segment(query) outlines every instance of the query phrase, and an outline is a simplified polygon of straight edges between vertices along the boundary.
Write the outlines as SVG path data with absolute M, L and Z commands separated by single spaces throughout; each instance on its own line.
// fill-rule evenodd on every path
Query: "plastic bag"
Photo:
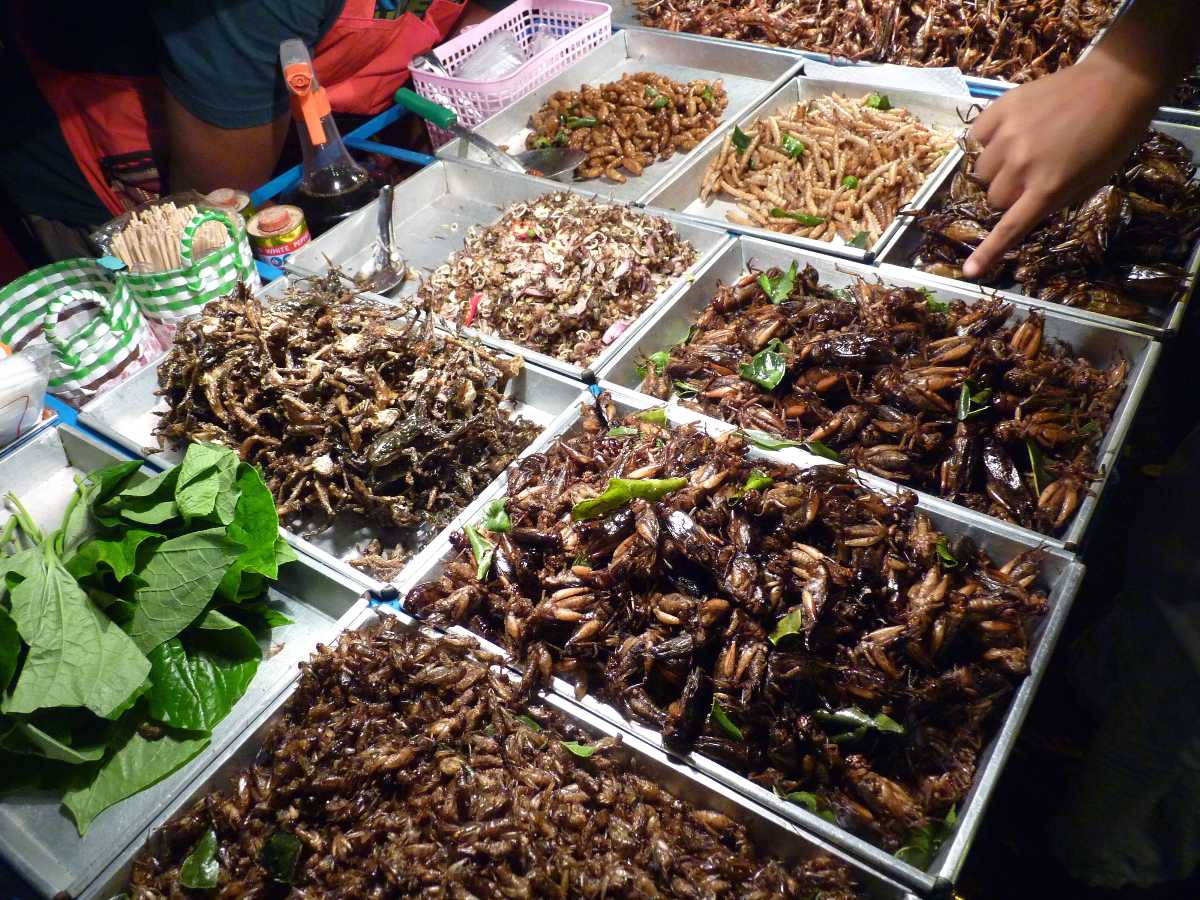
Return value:
M 456 68 L 454 77 L 466 80 L 485 82 L 495 81 L 506 77 L 514 72 L 526 62 L 526 54 L 512 34 L 505 30 L 500 30 L 489 37 Z
M 6 446 L 24 435 L 42 420 L 46 393 L 52 362 L 48 347 L 36 347 L 15 355 L 0 356 L 0 447 Z M 7 353 L 7 349 L 0 345 L 0 354 Z

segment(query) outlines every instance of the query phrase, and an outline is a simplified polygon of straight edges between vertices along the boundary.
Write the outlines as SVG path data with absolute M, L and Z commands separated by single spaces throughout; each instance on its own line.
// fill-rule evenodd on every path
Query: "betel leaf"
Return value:
M 560 744 L 573 754 L 582 758 L 590 758 L 596 751 L 595 747 L 582 744 L 575 741 L 560 741 Z
M 67 570 L 78 580 L 100 573 L 102 565 L 120 582 L 137 570 L 140 550 L 144 559 L 151 547 L 142 548 L 145 542 L 162 540 L 162 536 L 153 532 L 137 529 L 130 529 L 118 540 L 108 540 L 94 539 L 83 542 L 75 553 L 66 563 Z
M 600 496 L 578 502 L 572 509 L 572 518 L 576 521 L 582 521 L 599 517 L 627 505 L 635 498 L 657 501 L 668 494 L 687 485 L 689 479 L 681 477 L 661 479 L 629 479 L 613 478 L 609 480 L 606 489 Z
M 640 433 L 637 428 L 626 426 L 614 426 L 607 431 L 607 436 L 612 437 L 629 437 L 636 436 Z
M 175 500 L 181 515 L 185 522 L 198 518 L 211 518 L 223 526 L 232 521 L 237 496 L 233 492 L 239 464 L 237 454 L 219 444 L 190 444 L 180 465 L 175 488 Z
M 85 476 L 69 503 L 56 543 L 56 550 L 61 559 L 67 559 L 94 531 L 92 506 L 96 503 L 105 501 L 128 484 L 140 468 L 140 461 L 128 461 L 94 471 Z
M 129 627 L 129 634 L 140 649 L 147 651 L 178 634 L 196 618 L 212 598 L 226 571 L 247 548 L 227 537 L 224 528 L 213 528 L 182 535 L 163 542 L 138 576 L 145 582 L 134 592 L 135 612 Z
M 770 216 L 773 218 L 781 218 L 795 221 L 806 227 L 814 227 L 825 223 L 826 219 L 824 217 L 807 213 L 790 211 L 777 207 L 770 209 Z
M 790 133 L 785 133 L 782 143 L 782 148 L 785 154 L 794 160 L 804 153 L 805 147 L 804 143 Z
M 4 713 L 27 714 L 47 707 L 85 707 L 103 719 L 117 716 L 142 689 L 150 664 L 125 631 L 98 609 L 54 555 L 37 549 L 0 561 L 0 576 L 12 576 L 16 565 L 25 570 L 15 572 L 22 580 L 10 587 L 11 617 L 28 650 L 13 692 L 3 703 Z
M 492 564 L 495 552 L 494 545 L 481 536 L 475 528 L 470 525 L 466 525 L 463 530 L 468 540 L 476 565 L 476 577 L 478 581 L 485 581 Z
M 1025 442 L 1030 465 L 1030 469 L 1034 484 L 1035 495 L 1040 496 L 1043 490 L 1049 483 L 1044 466 L 1044 457 L 1040 448 L 1033 439 L 1026 438 Z
M 227 537 L 243 546 L 243 550 L 218 584 L 218 591 L 223 598 L 235 602 L 261 592 L 261 579 L 248 579 L 246 574 L 257 575 L 273 580 L 278 577 L 278 567 L 296 559 L 295 551 L 279 535 L 279 521 L 274 501 L 259 472 L 254 466 L 242 463 L 237 466 L 236 481 L 236 504 L 233 517 L 226 530 Z
M 710 713 L 710 717 L 723 732 L 732 739 L 740 741 L 744 740 L 744 736 L 740 728 L 732 721 L 728 715 L 720 705 L 717 699 L 714 697 Z
M 870 108 L 882 111 L 886 111 L 893 108 L 887 95 L 876 92 L 872 92 L 863 101 L 864 105 Z
M 7 689 L 16 673 L 21 649 L 21 639 L 15 622 L 2 603 L 0 605 L 0 696 Z
M 731 137 L 731 141 L 739 154 L 744 153 L 750 146 L 751 140 L 739 127 L 735 126 Z
M 784 438 L 779 438 L 762 431 L 744 429 L 738 431 L 748 442 L 762 449 L 775 450 L 803 446 L 802 442 Z
M 836 815 L 830 807 L 816 794 L 804 791 L 797 791 L 783 794 L 776 787 L 775 791 L 776 795 L 789 802 L 797 804 L 826 821 L 836 824 Z
M 283 831 L 275 831 L 264 844 L 259 859 L 260 863 L 274 882 L 285 884 L 293 884 L 295 877 L 295 871 L 302 849 L 301 841 L 294 835 Z
M 180 636 L 166 641 L 149 652 L 151 685 L 147 697 L 151 718 L 168 725 L 186 731 L 208 732 L 225 717 L 246 691 L 257 670 L 261 657 L 261 650 L 257 641 L 246 627 L 215 610 L 209 610 L 199 621 Z
M 748 364 L 739 365 L 739 373 L 742 378 L 751 381 L 768 391 L 775 390 L 787 372 L 787 360 L 783 353 L 787 346 L 777 339 L 772 339 L 765 348 L 754 355 Z
M 954 568 L 958 566 L 958 562 L 949 550 L 946 538 L 942 536 L 935 544 L 935 550 L 939 558 L 942 568 Z
M 105 759 L 94 779 L 89 784 L 70 789 L 64 794 L 63 802 L 71 813 L 81 835 L 85 834 L 96 817 L 110 806 L 155 784 L 181 767 L 209 745 L 209 736 L 181 737 L 169 731 L 158 740 L 148 740 L 135 730 Z
M 485 529 L 494 533 L 508 533 L 512 527 L 510 518 L 506 510 L 506 498 L 498 498 L 485 505 L 480 525 Z
M 97 761 L 103 757 L 107 749 L 106 734 L 100 733 L 93 735 L 91 740 L 85 737 L 74 741 L 69 723 L 65 720 L 57 721 L 49 720 L 38 723 L 22 718 L 14 722 L 13 730 L 5 736 L 0 746 L 8 752 L 33 755 L 71 765 L 81 765 Z
M 183 887 L 193 890 L 209 890 L 215 888 L 218 883 L 220 867 L 217 852 L 218 845 L 216 831 L 210 828 L 203 833 L 181 865 L 180 872 L 180 883 Z
M 667 415 L 665 407 L 655 407 L 650 409 L 644 410 L 637 414 L 638 419 L 653 425 L 664 427 L 667 425 Z
M 847 242 L 847 246 L 865 250 L 869 245 L 869 234 L 864 231 L 859 231 Z
M 175 488 L 178 477 L 178 466 L 157 475 L 126 487 L 105 501 L 94 505 L 94 512 L 103 524 L 114 525 L 121 520 L 146 525 L 158 525 L 180 516 L 175 501 Z
M 803 619 L 803 611 L 802 606 L 795 606 L 779 620 L 769 639 L 772 644 L 777 646 L 783 639 L 790 635 L 802 633 Z
M 810 439 L 802 443 L 804 449 L 813 454 L 830 460 L 836 462 L 841 462 L 842 459 L 839 453 L 822 442 L 815 439 Z
M 773 304 L 778 304 L 787 300 L 791 295 L 798 272 L 798 264 L 794 260 L 787 271 L 777 279 L 772 279 L 765 273 L 760 274 L 757 280 L 758 284 Z

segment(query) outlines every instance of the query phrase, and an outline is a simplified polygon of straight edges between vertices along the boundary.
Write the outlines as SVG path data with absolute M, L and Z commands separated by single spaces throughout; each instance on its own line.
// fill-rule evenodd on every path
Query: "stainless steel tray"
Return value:
M 754 106 L 796 72 L 802 61 L 794 55 L 763 46 L 719 44 L 660 30 L 621 31 L 553 79 L 473 129 L 513 153 L 524 149 L 530 117 L 558 90 L 578 90 L 581 85 L 615 81 L 627 74 L 651 72 L 684 82 L 700 79 L 722 80 L 729 102 L 721 121 L 735 119 Z M 578 184 L 614 199 L 636 203 L 711 141 L 711 134 L 689 153 L 677 154 L 646 167 L 640 177 L 628 173 L 625 184 L 600 178 Z M 460 137 L 440 148 L 437 155 L 444 159 L 466 159 L 490 166 L 487 156 Z
M 946 896 L 961 871 L 969 849 L 1048 663 L 1080 584 L 1085 568 L 1074 556 L 1059 548 L 1046 548 L 1041 580 L 1048 589 L 1050 609 L 1034 633 L 1029 673 L 1013 697 L 998 730 L 980 756 L 973 786 L 958 810 L 957 827 L 950 841 L 942 847 L 928 870 L 922 871 L 763 788 L 724 766 L 695 752 L 687 755 L 686 761 L 702 774 L 752 800 L 757 807 L 795 824 L 840 848 L 869 867 L 920 894 Z M 953 540 L 968 535 L 995 560 L 1006 560 L 1023 551 L 1044 546 L 1043 541 L 990 528 L 988 523 L 963 516 L 958 509 L 920 497 L 918 506 L 930 515 L 935 526 Z M 419 583 L 438 576 L 454 552 L 445 533 L 425 557 L 421 569 L 410 568 L 398 586 L 402 598 Z M 579 704 L 661 752 L 663 748 L 658 732 L 630 721 L 613 708 L 589 695 Z M 730 426 L 707 419 L 680 407 L 668 407 L 668 419 L 674 424 L 700 422 L 712 434 L 730 430 Z M 661 404 L 641 395 L 614 387 L 610 388 L 621 414 Z M 815 461 L 793 454 L 750 450 L 754 457 L 806 466 Z M 557 436 L 574 434 L 579 428 L 579 415 L 564 417 Z M 574 686 L 560 678 L 554 678 L 554 692 L 565 698 L 574 698 Z M 503 495 L 505 486 L 497 481 L 481 499 L 483 503 Z
M 1198 241 L 1185 265 L 1192 279 L 1188 287 L 1171 303 L 1162 307 L 1150 307 L 1150 313 L 1156 317 L 1154 324 L 1094 313 L 1031 297 L 1022 293 L 1016 285 L 990 292 L 1043 309 L 1052 310 L 1095 324 L 1131 330 L 1161 339 L 1178 332 L 1186 307 L 1194 292 L 1197 275 L 1200 271 L 1200 241 Z M 909 222 L 892 236 L 878 259 L 883 270 L 899 268 L 912 271 L 911 264 L 921 240 L 921 230 L 915 223 Z M 1150 127 L 1177 139 L 1193 153 L 1196 164 L 1200 167 L 1200 128 L 1156 119 Z M 939 172 L 939 181 L 924 205 L 928 205 L 948 192 L 954 171 Z M 978 290 L 978 286 L 966 281 L 923 274 L 931 283 L 968 290 Z
M 719 154 L 724 137 L 736 126 L 747 125 L 763 116 L 805 100 L 835 92 L 859 97 L 868 91 L 862 85 L 830 79 L 812 79 L 800 76 L 790 80 L 751 111 L 737 119 L 728 118 L 704 149 L 696 153 L 663 184 L 644 198 L 651 211 L 667 210 L 701 223 L 723 227 L 730 231 L 850 259 L 870 262 L 889 242 L 903 224 L 900 217 L 893 219 L 873 246 L 865 250 L 729 222 L 726 215 L 737 208 L 737 203 L 715 198 L 706 204 L 699 199 L 700 189 L 706 169 Z M 970 104 L 969 98 L 923 92 L 896 90 L 888 93 L 894 107 L 905 107 L 926 124 L 943 126 L 957 132 L 965 129 L 959 112 L 965 114 Z M 920 209 L 936 188 L 955 167 L 962 154 L 961 148 L 955 147 L 948 153 L 907 205 Z
M 741 238 L 706 265 L 694 284 L 646 323 L 601 374 L 602 382 L 635 391 L 641 381 L 634 368 L 648 355 L 683 341 L 690 326 L 708 305 L 720 283 L 729 284 L 742 276 L 751 262 L 760 267 L 788 267 L 794 260 L 802 267 L 809 263 L 820 273 L 822 282 L 838 288 L 854 282 L 855 276 L 907 287 L 927 288 L 943 299 L 960 299 L 970 304 L 982 298 L 983 292 L 968 285 L 953 288 L 913 270 L 888 267 L 877 269 L 750 238 Z M 1079 355 L 1096 364 L 1105 364 L 1121 353 L 1130 363 L 1126 392 L 1113 416 L 1113 422 L 1096 455 L 1102 474 L 1080 506 L 1069 528 L 1061 538 L 1053 538 L 950 503 L 932 495 L 921 493 L 932 504 L 954 510 L 957 515 L 979 522 L 981 526 L 1013 533 L 1024 539 L 1073 549 L 1081 545 L 1124 442 L 1160 354 L 1162 346 L 1141 334 L 1080 321 L 1052 305 L 1045 312 L 1045 336 L 1068 342 Z M 873 483 L 887 484 L 886 480 L 864 473 L 864 477 Z M 1030 305 L 1027 301 L 1013 300 L 1017 308 Z
M 900 885 L 868 869 L 837 849 L 768 810 L 762 809 L 722 783 L 672 759 L 655 746 L 624 733 L 621 746 L 613 750 L 678 797 L 725 814 L 745 825 L 762 850 L 792 862 L 807 859 L 817 854 L 828 855 L 848 865 L 867 896 L 879 900 L 900 900 L 906 893 Z M 152 833 L 204 795 L 216 789 L 229 789 L 235 774 L 252 763 L 260 745 L 292 692 L 288 689 L 245 732 L 241 741 L 208 761 L 207 767 L 147 824 L 130 833 L 131 843 L 84 898 L 106 898 L 124 890 L 134 858 Z M 557 692 L 539 698 L 589 734 L 599 737 L 616 735 L 620 730 L 614 722 L 582 707 Z M 422 627 L 408 615 L 381 608 L 362 611 L 350 628 L 363 628 L 382 615 L 396 616 L 411 630 Z M 484 649 L 499 653 L 499 648 L 480 640 Z M 427 634 L 440 634 L 432 629 L 425 629 Z
M 135 455 L 144 456 L 153 467 L 162 468 L 175 464 L 183 456 L 179 449 L 160 451 L 153 431 L 166 404 L 157 394 L 157 367 L 156 363 L 136 375 L 117 390 L 101 396 L 85 407 L 78 416 L 81 423 Z M 364 520 L 346 517 L 319 535 L 306 538 L 297 533 L 303 523 L 287 523 L 282 531 L 290 542 L 305 554 L 365 587 L 375 586 L 379 583 L 348 565 L 347 561 L 359 555 L 358 549 L 376 536 L 376 529 Z M 576 401 L 582 389 L 581 384 L 556 373 L 526 365 L 517 379 L 509 383 L 506 390 L 515 412 L 544 429 Z
M 82 839 L 55 793 L 29 790 L 5 796 L 0 804 L 0 854 L 34 889 L 45 895 L 80 895 L 146 824 L 202 771 L 214 756 L 220 756 L 291 682 L 299 662 L 308 657 L 318 642 L 332 640 L 365 606 L 361 586 L 303 557 L 281 569 L 280 579 L 268 595 L 272 606 L 295 620 L 292 625 L 272 630 L 262 663 L 247 692 L 213 732 L 210 747 L 170 777 L 102 812 Z M 15 492 L 40 526 L 57 527 L 74 487 L 74 477 L 126 458 L 78 430 L 65 425 L 44 431 L 0 462 L 0 493 Z M 0 511 L 0 521 L 8 519 L 8 511 Z
M 46 430 L 54 427 L 59 421 L 59 415 L 51 410 L 51 415 L 39 421 L 24 433 L 8 444 L 0 448 L 0 460 L 7 458 L 19 448 L 30 441 L 37 435 Z
M 508 205 L 556 191 L 567 190 L 604 201 L 604 195 L 484 166 L 453 161 L 439 161 L 430 165 L 398 186 L 394 196 L 394 229 L 402 256 L 423 276 L 444 263 L 453 252 L 461 249 L 470 227 L 494 224 Z M 349 272 L 358 272 L 369 259 L 377 236 L 376 200 L 290 258 L 288 270 L 300 275 L 326 271 L 328 261 Z M 698 250 L 697 262 L 677 281 L 665 288 L 642 315 L 643 319 L 681 287 L 713 252 L 726 245 L 728 237 L 724 230 L 667 215 L 680 235 Z M 481 338 L 488 346 L 521 356 L 553 371 L 582 380 L 593 380 L 592 373 L 614 355 L 633 325 L 586 368 L 554 358 L 471 328 L 461 331 Z M 402 296 L 414 293 L 418 284 L 414 278 L 397 293 Z

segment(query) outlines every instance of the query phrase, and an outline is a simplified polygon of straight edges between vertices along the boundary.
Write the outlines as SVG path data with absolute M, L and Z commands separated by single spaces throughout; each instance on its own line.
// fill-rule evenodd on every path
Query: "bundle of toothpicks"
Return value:
M 163 272 L 183 267 L 180 248 L 183 231 L 198 211 L 194 204 L 178 207 L 172 202 L 168 201 L 132 213 L 128 222 L 112 240 L 111 251 L 133 271 L 141 273 Z M 214 250 L 226 246 L 230 241 L 228 233 L 221 223 L 209 220 L 197 230 L 193 243 L 192 262 L 199 261 Z

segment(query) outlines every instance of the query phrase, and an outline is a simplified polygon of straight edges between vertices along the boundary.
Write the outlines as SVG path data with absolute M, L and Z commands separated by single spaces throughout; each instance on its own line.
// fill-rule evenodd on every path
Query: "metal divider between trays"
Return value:
M 8 796 L 0 807 L 0 852 L 31 886 L 47 895 L 87 893 L 102 869 L 114 858 L 127 851 L 134 834 L 185 789 L 214 753 L 218 755 L 239 738 L 244 728 L 292 682 L 296 664 L 309 656 L 319 642 L 331 640 L 366 607 L 362 586 L 302 555 L 298 561 L 284 568 L 267 596 L 293 620 L 293 624 L 272 630 L 271 638 L 277 652 L 266 652 L 255 677 L 245 694 L 213 731 L 210 747 L 170 776 L 103 811 L 83 838 L 79 836 L 73 822 L 63 810 L 57 792 L 26 791 Z M 79 429 L 61 425 L 47 428 L 0 461 L 0 492 L 13 491 L 21 495 L 32 516 L 43 526 L 56 527 L 75 485 L 73 476 L 126 460 L 125 456 Z M 150 467 L 142 467 L 143 476 L 155 474 Z
M 683 760 L 701 772 L 800 828 L 841 849 L 865 865 L 922 895 L 947 896 L 962 869 L 968 849 L 1046 668 L 1085 570 L 1073 554 L 1024 535 L 1006 533 L 962 514 L 962 510 L 920 496 L 917 506 L 934 520 L 935 527 L 954 538 L 967 534 L 994 558 L 1005 559 L 1029 549 L 1042 548 L 1046 555 L 1043 572 L 1049 588 L 1050 609 L 1034 633 L 1030 670 L 1010 702 L 1002 724 L 981 755 L 972 787 L 960 808 L 954 837 L 942 848 L 928 871 L 921 871 L 801 807 L 785 801 L 728 768 L 697 753 L 689 753 Z M 421 557 L 420 565 L 409 566 L 396 582 L 401 610 L 407 593 L 416 585 L 437 576 L 455 552 L 446 534 Z M 628 719 L 590 694 L 577 703 L 664 753 L 659 733 Z M 734 426 L 718 423 L 677 405 L 666 408 L 672 426 L 699 422 L 711 435 L 734 430 Z M 750 448 L 753 458 L 789 463 L 803 468 L 829 463 L 798 450 L 766 451 Z M 622 413 L 659 406 L 663 403 L 613 385 L 606 385 Z M 544 435 L 544 444 L 574 432 L 579 422 L 579 413 L 562 416 L 556 433 Z M 476 509 L 506 494 L 506 480 L 498 479 L 479 500 Z M 552 681 L 555 693 L 574 701 L 574 687 L 558 676 Z M 487 640 L 484 636 L 458 626 L 454 631 Z M 507 656 L 510 665 L 520 668 L 519 662 Z

